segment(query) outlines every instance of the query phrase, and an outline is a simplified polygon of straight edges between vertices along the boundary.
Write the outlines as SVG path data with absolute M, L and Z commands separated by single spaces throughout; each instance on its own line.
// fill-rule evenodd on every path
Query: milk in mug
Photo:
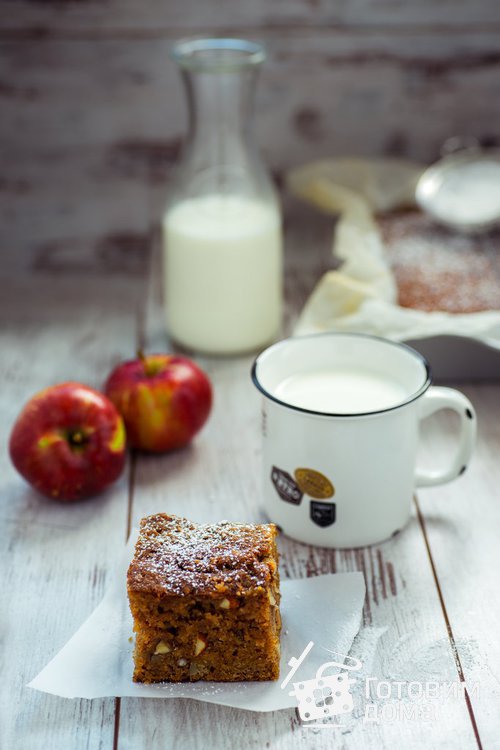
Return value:
M 320 369 L 294 374 L 286 378 L 278 384 L 274 392 L 276 397 L 289 405 L 312 411 L 330 414 L 359 414 L 377 412 L 392 408 L 405 401 L 408 395 L 404 387 L 397 380 L 368 369 L 340 368 L 324 370 Z
M 169 208 L 164 219 L 164 281 L 168 328 L 173 338 L 184 346 L 200 351 L 224 354 L 251 350 L 270 342 L 279 331 L 282 312 L 282 240 L 280 215 L 276 204 L 247 197 L 218 194 L 211 194 L 183 200 Z

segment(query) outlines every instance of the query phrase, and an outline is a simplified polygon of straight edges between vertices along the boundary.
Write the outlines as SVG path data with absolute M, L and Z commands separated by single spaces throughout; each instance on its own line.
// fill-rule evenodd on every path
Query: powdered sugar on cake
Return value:
M 226 593 L 242 594 L 245 590 L 269 585 L 276 566 L 270 554 L 276 531 L 272 524 L 260 525 L 249 525 L 226 522 L 214 524 L 196 524 L 181 518 L 164 514 L 158 514 L 142 519 L 140 536 L 136 545 L 135 555 L 128 572 L 129 586 L 136 591 L 144 590 L 173 595 L 193 593 L 199 595 L 217 593 L 222 596 Z
M 378 218 L 387 252 L 387 256 L 395 277 L 398 289 L 398 303 L 402 306 L 428 311 L 438 310 L 454 313 L 468 313 L 495 309 L 500 310 L 500 232 L 492 232 L 484 235 L 466 236 L 449 231 L 436 225 L 430 218 L 419 212 L 402 212 Z

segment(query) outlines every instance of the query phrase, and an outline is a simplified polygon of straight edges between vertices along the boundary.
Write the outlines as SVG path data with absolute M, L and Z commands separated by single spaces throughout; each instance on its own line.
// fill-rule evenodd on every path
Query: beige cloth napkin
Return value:
M 417 163 L 393 158 L 338 158 L 315 162 L 293 170 L 288 174 L 287 183 L 292 193 L 325 213 L 339 217 L 334 229 L 333 254 L 341 263 L 340 268 L 328 272 L 320 279 L 300 315 L 295 330 L 297 335 L 331 330 L 372 333 L 397 340 L 407 340 L 443 334 L 457 334 L 473 337 L 496 346 L 500 346 L 500 312 L 496 311 L 465 314 L 431 313 L 402 308 L 397 305 L 397 293 L 395 281 L 387 260 L 381 236 L 375 217 L 377 213 L 415 205 L 415 187 L 423 167 Z

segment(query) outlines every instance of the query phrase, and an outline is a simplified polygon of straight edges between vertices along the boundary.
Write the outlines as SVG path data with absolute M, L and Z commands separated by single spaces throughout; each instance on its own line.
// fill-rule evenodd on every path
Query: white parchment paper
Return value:
M 281 643 L 281 672 L 279 682 L 229 683 L 207 682 L 174 684 L 142 685 L 132 682 L 132 622 L 126 594 L 126 571 L 133 552 L 133 542 L 129 542 L 111 586 L 102 601 L 86 621 L 61 650 L 30 683 L 28 687 L 67 698 L 93 698 L 111 696 L 126 696 L 164 698 L 186 697 L 207 702 L 257 711 L 270 711 L 298 705 L 296 699 L 289 695 L 293 682 L 314 678 L 317 670 L 323 663 L 334 660 L 343 661 L 338 654 L 347 655 L 360 626 L 365 592 L 365 583 L 362 573 L 331 574 L 305 579 L 281 581 L 282 596 L 281 609 L 283 624 Z M 288 663 L 293 657 L 298 658 L 311 640 L 314 645 L 286 688 L 281 689 L 281 683 L 290 671 Z

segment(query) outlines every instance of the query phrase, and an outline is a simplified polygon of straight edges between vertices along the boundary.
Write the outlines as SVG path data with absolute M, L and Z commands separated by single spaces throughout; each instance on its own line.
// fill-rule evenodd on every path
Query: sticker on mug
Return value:
M 335 491 L 334 486 L 326 476 L 315 470 L 307 468 L 297 468 L 294 473 L 295 479 L 302 492 L 316 499 L 326 499 L 332 497 Z
M 310 518 L 315 524 L 321 527 L 327 527 L 333 524 L 336 519 L 336 507 L 335 503 L 326 503 L 314 501 L 310 501 Z
M 279 496 L 285 501 L 295 505 L 299 505 L 303 497 L 303 493 L 291 475 L 275 466 L 273 466 L 271 473 L 271 480 Z

